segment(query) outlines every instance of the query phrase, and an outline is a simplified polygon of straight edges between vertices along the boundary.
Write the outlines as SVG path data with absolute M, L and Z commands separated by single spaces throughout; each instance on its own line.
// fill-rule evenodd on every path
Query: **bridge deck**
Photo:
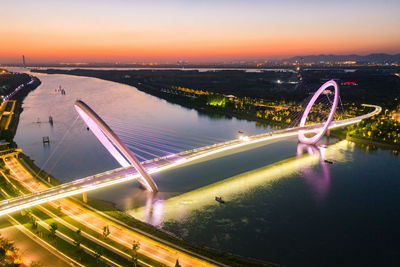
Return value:
M 56 186 L 52 187 L 48 189 L 9 199 L 0 202 L 0 216 L 6 214 L 50 201 L 112 185 L 139 178 L 140 176 L 132 166 L 128 168 L 119 168 Z M 246 140 L 237 139 L 225 142 L 186 151 L 171 155 L 142 162 L 143 166 L 149 174 L 159 172 L 179 166 L 195 160 L 225 151 L 258 143 L 266 142 L 272 140 L 285 138 L 297 135 L 300 130 L 307 132 L 313 132 L 316 128 L 321 127 L 321 123 L 308 126 L 292 128 L 251 136 Z M 329 129 L 337 128 L 356 123 L 362 120 L 381 113 L 381 107 L 372 105 L 363 105 L 375 108 L 375 110 L 367 114 L 353 118 L 332 122 Z

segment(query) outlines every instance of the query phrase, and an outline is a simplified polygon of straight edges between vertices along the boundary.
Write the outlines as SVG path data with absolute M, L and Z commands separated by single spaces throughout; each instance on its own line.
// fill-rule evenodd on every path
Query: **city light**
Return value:
M 50 201 L 109 186 L 133 180 L 142 178 L 141 174 L 135 173 L 134 167 L 128 167 L 108 171 L 97 175 L 84 178 L 57 186 L 38 192 L 25 195 L 11 199 L 0 201 L 0 216 L 6 214 Z M 147 170 L 150 174 L 165 171 L 201 159 L 226 151 L 272 140 L 281 139 L 298 135 L 301 129 L 303 133 L 314 132 L 314 129 L 308 130 L 309 126 L 297 127 L 284 130 L 279 130 L 275 132 L 248 137 L 248 141 L 243 141 L 238 139 L 217 144 L 193 150 L 182 152 L 175 156 L 180 157 L 174 161 L 164 161 L 155 159 L 146 162 L 150 163 L 159 162 L 159 166 L 152 166 L 151 169 Z M 383 110 L 379 106 L 363 104 L 364 106 L 376 108 L 372 112 L 358 117 L 332 122 L 328 128 L 331 129 L 338 128 L 355 123 L 378 114 Z M 85 187 L 88 182 L 92 186 Z M 187 155 L 184 157 L 181 155 Z

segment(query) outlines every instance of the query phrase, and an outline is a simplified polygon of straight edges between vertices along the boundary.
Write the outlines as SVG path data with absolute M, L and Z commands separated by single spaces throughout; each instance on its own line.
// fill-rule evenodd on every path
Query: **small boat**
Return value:
M 243 134 L 245 132 L 241 131 L 238 131 L 239 134 Z
M 329 164 L 333 164 L 333 162 L 328 160 L 325 160 L 323 161 Z
M 222 198 L 223 197 L 220 197 L 216 196 L 215 199 L 216 201 L 222 204 L 226 203 L 225 202 Z

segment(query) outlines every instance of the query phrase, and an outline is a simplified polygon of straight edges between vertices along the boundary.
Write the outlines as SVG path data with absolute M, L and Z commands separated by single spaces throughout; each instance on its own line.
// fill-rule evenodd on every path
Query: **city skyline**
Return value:
M 159 1 L 148 1 L 144 3 L 137 1 L 60 1 L 56 3 L 45 0 L 32 2 L 21 0 L 3 3 L 0 12 L 2 47 L 0 54 L 0 63 L 21 63 L 21 55 L 26 55 L 29 63 L 88 62 L 117 62 L 126 63 L 151 61 L 166 62 L 174 62 L 178 60 L 187 60 L 193 62 L 204 62 L 230 60 L 281 59 L 299 55 L 320 54 L 365 54 L 381 52 L 392 54 L 400 53 L 400 34 L 397 30 L 400 24 L 396 16 L 400 10 L 400 3 L 392 0 L 382 1 L 338 1 L 332 2 L 308 1 L 286 1 L 282 3 L 273 3 L 269 1 L 254 1 L 243 3 L 239 1 L 171 1 L 167 3 Z

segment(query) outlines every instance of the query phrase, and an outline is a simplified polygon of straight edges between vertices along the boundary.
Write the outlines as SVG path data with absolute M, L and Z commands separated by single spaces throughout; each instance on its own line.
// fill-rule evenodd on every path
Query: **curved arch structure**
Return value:
M 304 127 L 309 113 L 312 107 L 317 99 L 328 87 L 333 86 L 334 88 L 334 100 L 332 104 L 332 107 L 327 120 L 323 126 L 318 131 L 315 135 L 309 138 L 305 136 L 305 131 L 300 129 L 299 133 L 298 138 L 301 143 L 308 144 L 316 144 L 322 137 L 326 132 L 334 117 L 338 103 L 339 95 L 339 89 L 337 84 L 334 80 L 330 80 L 322 85 L 313 96 L 306 108 L 302 116 L 299 127 Z
M 138 181 L 148 190 L 156 193 L 158 189 L 154 181 L 151 177 L 146 171 L 134 155 L 129 151 L 118 137 L 100 117 L 86 104 L 82 100 L 77 100 L 74 105 L 76 110 L 80 116 L 82 118 L 89 128 L 104 146 L 118 162 L 121 166 L 125 168 L 134 166 L 133 167 L 140 173 L 141 177 Z

